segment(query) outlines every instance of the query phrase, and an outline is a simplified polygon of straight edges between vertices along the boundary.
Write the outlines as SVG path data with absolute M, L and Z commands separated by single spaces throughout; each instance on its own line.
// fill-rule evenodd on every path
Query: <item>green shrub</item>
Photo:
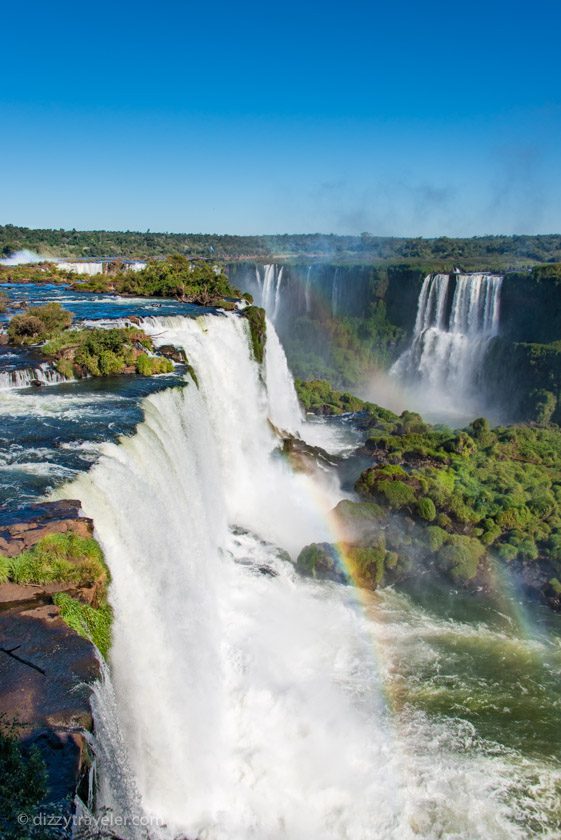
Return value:
M 528 399 L 528 415 L 531 420 L 544 425 L 550 423 L 557 407 L 557 399 L 554 393 L 545 389 L 538 389 L 531 392 Z
M 47 796 L 47 771 L 46 766 L 37 748 L 27 749 L 18 741 L 15 725 L 7 726 L 4 720 L 0 733 L 0 777 L 2 781 L 0 788 L 0 834 L 3 840 L 32 840 L 56 836 L 43 825 L 37 829 L 33 824 L 33 818 L 46 808 L 40 806 Z M 29 819 L 27 825 L 23 825 L 18 817 L 23 814 Z
M 140 375 L 149 376 L 168 373 L 172 372 L 174 367 L 171 360 L 163 357 L 148 356 L 147 354 L 143 353 L 136 358 L 136 370 Z
M 384 577 L 385 563 L 387 552 L 382 548 L 376 547 L 348 546 L 343 550 L 346 556 L 351 565 L 353 572 L 353 579 L 356 584 L 365 588 L 374 589 L 382 582 Z
M 81 636 L 91 641 L 106 659 L 111 643 L 111 634 L 112 612 L 110 606 L 106 603 L 97 608 L 81 602 L 64 593 L 58 593 L 53 596 L 53 602 L 59 607 L 61 617 L 65 623 Z
M 16 344 L 26 344 L 37 343 L 44 340 L 69 327 L 72 322 L 72 313 L 64 309 L 57 303 L 51 303 L 31 308 L 25 313 L 12 317 L 8 326 L 8 334 L 10 341 Z
M 377 491 L 382 495 L 389 507 L 397 509 L 405 507 L 414 503 L 415 499 L 415 494 L 413 489 L 407 484 L 402 481 L 382 480 L 377 482 L 376 487 Z
M 448 542 L 440 550 L 438 556 L 440 565 L 448 571 L 454 581 L 460 582 L 468 581 L 474 578 L 477 574 L 479 563 L 485 553 L 485 549 L 478 540 L 467 536 L 459 535 L 451 535 Z
M 446 531 L 437 525 L 431 525 L 426 528 L 426 534 L 429 546 L 432 552 L 438 551 L 444 544 L 448 538 L 448 535 Z
M 303 548 L 298 557 L 296 563 L 296 567 L 299 572 L 307 576 L 322 579 L 328 579 L 343 582 L 347 582 L 347 574 L 345 569 L 341 565 L 339 553 L 336 546 L 328 543 L 318 543 L 309 545 Z
M 556 595 L 561 595 L 561 583 L 558 578 L 553 578 L 549 580 L 549 586 L 553 591 Z
M 431 522 L 436 518 L 436 508 L 433 501 L 428 497 L 421 497 L 417 502 L 416 510 L 421 519 Z
M 58 373 L 68 379 L 72 379 L 74 375 L 74 369 L 72 363 L 69 359 L 61 358 L 56 361 L 55 366 Z
M 518 551 L 517 547 L 507 543 L 501 543 L 496 547 L 499 557 L 506 562 L 510 562 L 514 560 L 518 555 Z
M 98 360 L 99 369 L 102 376 L 109 376 L 121 374 L 125 367 L 125 361 L 123 357 L 111 350 L 102 350 L 99 355 Z

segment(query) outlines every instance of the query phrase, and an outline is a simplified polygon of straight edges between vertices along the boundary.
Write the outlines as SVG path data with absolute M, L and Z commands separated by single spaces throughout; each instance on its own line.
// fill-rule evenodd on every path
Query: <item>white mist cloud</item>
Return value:
M 27 249 L 23 249 L 14 253 L 10 256 L 1 260 L 0 261 L 0 265 L 13 266 L 24 264 L 37 263 L 48 261 L 52 261 L 52 257 L 43 256 L 37 253 Z

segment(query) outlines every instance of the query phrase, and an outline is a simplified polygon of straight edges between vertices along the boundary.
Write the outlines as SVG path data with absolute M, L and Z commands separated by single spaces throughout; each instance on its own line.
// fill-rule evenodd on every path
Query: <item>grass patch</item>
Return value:
M 3 558 L 0 569 L 8 567 L 8 579 L 19 584 L 73 583 L 77 586 L 89 586 L 98 581 L 107 580 L 108 574 L 101 549 L 93 538 L 82 537 L 71 532 L 56 534 L 50 534 L 42 538 L 31 548 L 21 553 L 15 558 Z
M 65 623 L 81 636 L 91 641 L 106 659 L 111 643 L 111 634 L 112 612 L 107 602 L 96 608 L 82 602 L 64 593 L 58 593 L 53 596 L 53 602 L 59 607 L 61 617 Z

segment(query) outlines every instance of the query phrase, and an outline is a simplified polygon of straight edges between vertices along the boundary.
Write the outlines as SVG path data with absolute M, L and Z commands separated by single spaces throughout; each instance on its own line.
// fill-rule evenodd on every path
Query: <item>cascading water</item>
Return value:
M 478 379 L 489 342 L 499 331 L 500 296 L 502 276 L 486 274 L 456 274 L 451 277 L 445 273 L 426 276 L 421 289 L 412 343 L 394 365 L 391 372 L 402 384 L 412 386 L 421 398 L 421 407 L 429 414 L 436 408 L 459 415 L 469 416 L 480 410 L 478 402 Z
M 308 315 L 311 310 L 311 279 L 312 265 L 309 265 L 307 269 L 304 290 L 305 288 L 305 314 Z
M 396 677 L 390 647 L 399 643 L 408 663 L 414 654 L 426 662 L 427 650 L 414 648 L 420 634 L 452 633 L 448 621 L 437 631 L 422 615 L 410 614 L 400 599 L 381 601 L 365 594 L 361 609 L 352 589 L 300 578 L 280 548 L 295 554 L 310 540 L 333 540 L 328 511 L 341 494 L 327 476 L 295 474 L 280 457 L 269 419 L 306 435 L 283 354 L 271 326 L 264 372 L 250 357 L 247 321 L 233 315 L 220 317 L 148 319 L 143 325 L 161 342 L 183 346 L 200 382 L 169 389 L 145 399 L 145 421 L 119 445 L 107 444 L 98 463 L 59 494 L 81 499 L 85 514 L 92 516 L 112 574 L 110 599 L 114 610 L 111 683 L 99 688 L 95 701 L 101 803 L 112 807 L 118 816 L 140 814 L 150 819 L 151 838 L 187 837 L 210 840 L 359 840 L 453 837 L 464 840 L 482 836 L 503 840 L 528 836 L 513 821 L 516 808 L 505 801 L 512 766 L 495 751 L 470 753 L 473 733 L 442 720 L 433 727 L 424 715 L 390 708 L 381 689 Z M 135 840 L 145 835 L 137 827 L 120 831 Z
M 46 385 L 53 385 L 62 383 L 68 380 L 60 374 L 48 363 L 42 363 L 38 367 L 12 370 L 0 372 L 0 390 L 12 389 L 28 387 L 33 384 Z
M 278 314 L 281 298 L 281 285 L 283 273 L 283 266 L 279 266 L 275 264 L 268 264 L 261 266 L 256 264 L 256 280 L 260 295 L 259 305 L 264 307 L 272 321 L 275 322 Z
M 338 279 L 339 269 L 340 268 L 336 267 L 334 273 L 332 284 L 331 297 L 331 314 L 334 318 L 337 316 L 339 304 L 339 292 Z

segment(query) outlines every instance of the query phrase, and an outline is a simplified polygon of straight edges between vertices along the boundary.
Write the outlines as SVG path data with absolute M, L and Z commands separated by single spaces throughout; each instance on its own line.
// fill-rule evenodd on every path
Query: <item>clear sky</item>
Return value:
M 561 0 L 471 0 L 463 3 L 432 0 L 352 0 L 274 3 L 102 0 L 32 1 L 3 4 L 0 58 L 0 222 L 32 226 L 232 233 L 331 232 L 429 236 L 561 231 Z

